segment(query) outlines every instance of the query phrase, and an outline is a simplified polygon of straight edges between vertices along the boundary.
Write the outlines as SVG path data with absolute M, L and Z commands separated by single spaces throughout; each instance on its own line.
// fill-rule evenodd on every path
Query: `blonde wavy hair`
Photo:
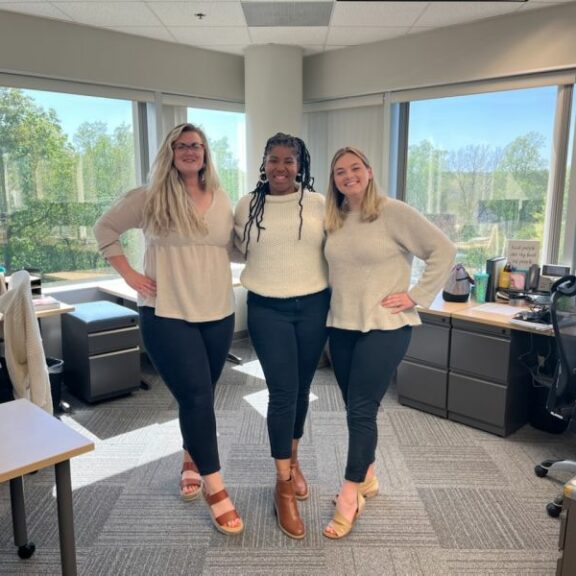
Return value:
M 334 179 L 334 175 L 335 165 L 340 158 L 346 154 L 352 154 L 359 158 L 366 168 L 371 169 L 370 163 L 364 153 L 355 147 L 348 146 L 338 150 L 335 154 L 331 162 L 330 173 L 330 177 L 326 201 L 326 219 L 325 224 L 327 232 L 330 233 L 335 231 L 342 227 L 348 213 L 348 209 L 345 200 L 345 196 L 337 189 Z M 385 199 L 381 194 L 372 176 L 366 189 L 361 205 L 361 221 L 366 222 L 371 222 L 377 219 L 379 215 Z
M 144 227 L 153 234 L 163 237 L 172 231 L 182 235 L 189 236 L 198 233 L 207 234 L 208 230 L 205 224 L 194 209 L 192 201 L 186 189 L 184 180 L 174 165 L 174 156 L 173 145 L 183 133 L 190 132 L 196 133 L 201 139 L 204 146 L 204 165 L 199 174 L 199 184 L 202 189 L 214 192 L 220 188 L 220 183 L 217 172 L 213 163 L 207 138 L 202 130 L 193 124 L 186 123 L 175 126 L 166 136 L 159 149 L 151 169 L 148 190 L 148 196 L 144 210 Z

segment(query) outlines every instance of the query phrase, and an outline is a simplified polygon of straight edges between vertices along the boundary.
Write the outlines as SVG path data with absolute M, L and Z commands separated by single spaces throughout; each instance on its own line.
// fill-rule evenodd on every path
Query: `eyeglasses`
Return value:
M 199 151 L 205 148 L 204 144 L 199 142 L 193 142 L 189 144 L 184 143 L 180 142 L 172 145 L 173 150 L 178 152 L 182 152 L 186 150 L 193 151 Z

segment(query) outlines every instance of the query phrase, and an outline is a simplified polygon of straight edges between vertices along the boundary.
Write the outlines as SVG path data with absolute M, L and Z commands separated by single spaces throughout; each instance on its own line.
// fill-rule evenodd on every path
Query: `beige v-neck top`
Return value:
M 202 216 L 208 230 L 208 234 L 197 233 L 191 236 L 184 236 L 172 233 L 162 237 L 155 236 L 143 229 L 144 208 L 147 196 L 147 188 L 141 187 L 129 192 L 108 210 L 97 222 L 94 231 L 99 249 L 104 257 L 124 255 L 120 239 L 121 235 L 129 229 L 139 228 L 143 230 L 145 244 L 143 273 L 156 281 L 157 291 L 155 298 L 138 295 L 138 305 L 154 307 L 157 316 L 181 319 L 192 322 L 203 322 L 221 319 L 234 313 L 234 300 L 229 253 L 232 245 L 233 223 L 232 208 L 228 197 L 223 190 L 215 190 L 212 204 Z

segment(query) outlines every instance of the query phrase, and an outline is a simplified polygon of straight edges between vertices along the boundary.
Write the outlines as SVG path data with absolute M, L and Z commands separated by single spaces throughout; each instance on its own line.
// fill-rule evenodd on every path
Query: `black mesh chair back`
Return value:
M 576 276 L 568 275 L 556 281 L 552 287 L 551 315 L 556 343 L 558 358 L 555 377 L 547 401 L 547 409 L 554 415 L 563 419 L 570 419 L 576 408 Z

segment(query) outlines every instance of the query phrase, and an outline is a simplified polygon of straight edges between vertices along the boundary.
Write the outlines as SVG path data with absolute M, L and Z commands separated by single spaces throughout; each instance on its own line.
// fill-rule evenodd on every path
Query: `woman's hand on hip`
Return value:
M 124 279 L 129 286 L 145 297 L 152 297 L 156 295 L 156 281 L 134 270 L 132 270 L 124 275 Z
M 382 299 L 380 303 L 381 306 L 386 308 L 391 309 L 392 313 L 395 314 L 407 310 L 414 308 L 416 304 L 405 291 L 404 292 L 391 294 Z

